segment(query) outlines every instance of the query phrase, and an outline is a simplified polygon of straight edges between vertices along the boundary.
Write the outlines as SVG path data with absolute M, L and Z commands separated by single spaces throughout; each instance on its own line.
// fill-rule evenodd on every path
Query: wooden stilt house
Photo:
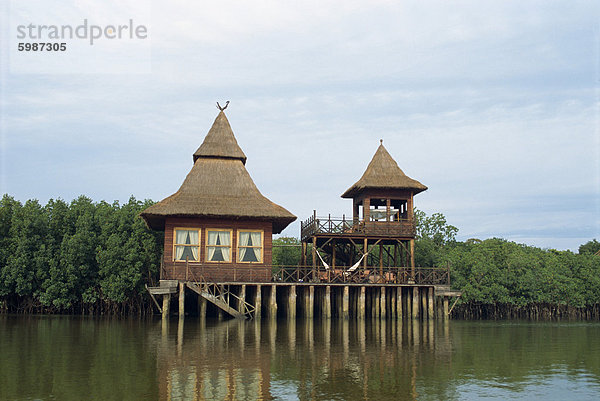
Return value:
M 332 218 L 330 215 L 321 217 L 315 214 L 301 224 L 301 237 L 303 245 L 303 264 L 312 266 L 320 271 L 320 275 L 330 281 L 336 280 L 379 283 L 415 283 L 416 277 L 414 257 L 415 222 L 413 210 L 414 206 L 414 195 L 426 190 L 426 186 L 406 175 L 388 152 L 382 142 L 361 178 L 342 194 L 342 198 L 353 199 L 353 211 L 351 217 Z
M 160 279 L 171 280 L 225 282 L 245 281 L 260 282 L 271 282 L 272 234 L 278 234 L 297 217 L 262 195 L 245 168 L 246 156 L 238 145 L 225 113 L 221 110 L 201 145 L 193 155 L 193 167 L 177 192 L 145 210 L 141 215 L 149 227 L 156 230 L 164 230 L 164 254 Z

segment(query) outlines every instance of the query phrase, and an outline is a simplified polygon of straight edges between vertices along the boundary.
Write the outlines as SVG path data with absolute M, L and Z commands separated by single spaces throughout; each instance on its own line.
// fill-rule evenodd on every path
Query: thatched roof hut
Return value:
M 399 189 L 412 191 L 415 194 L 425 191 L 427 187 L 418 181 L 407 176 L 401 169 L 385 148 L 381 140 L 380 145 L 364 173 L 360 179 L 342 194 L 342 198 L 352 198 L 367 189 Z
M 141 215 L 151 229 L 163 230 L 167 216 L 220 218 L 269 221 L 273 223 L 273 233 L 279 233 L 297 218 L 284 208 L 272 202 L 260 193 L 245 167 L 246 157 L 237 142 L 224 112 L 220 112 L 201 145 L 193 155 L 194 165 L 177 192 L 145 210 Z

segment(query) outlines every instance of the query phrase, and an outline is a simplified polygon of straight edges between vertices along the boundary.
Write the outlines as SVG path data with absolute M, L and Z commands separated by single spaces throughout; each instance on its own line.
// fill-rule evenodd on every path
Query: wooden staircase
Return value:
M 188 282 L 186 284 L 188 288 L 212 303 L 219 308 L 235 318 L 240 319 L 244 319 L 251 318 L 251 312 L 244 312 L 236 309 L 229 305 L 227 301 L 227 295 L 234 295 L 229 292 L 222 289 L 222 287 L 215 284 Z M 214 287 L 215 291 L 210 287 Z M 239 301 L 239 297 L 235 296 L 238 299 Z

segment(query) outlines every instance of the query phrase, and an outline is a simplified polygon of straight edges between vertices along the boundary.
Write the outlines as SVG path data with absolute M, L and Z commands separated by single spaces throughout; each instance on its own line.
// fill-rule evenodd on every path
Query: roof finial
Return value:
M 383 139 L 380 139 L 380 143 L 382 146 L 383 142 Z
M 226 101 L 226 103 L 224 107 L 221 107 L 218 101 L 217 103 L 217 107 L 220 111 L 224 111 L 228 106 L 228 105 L 230 102 L 231 101 Z

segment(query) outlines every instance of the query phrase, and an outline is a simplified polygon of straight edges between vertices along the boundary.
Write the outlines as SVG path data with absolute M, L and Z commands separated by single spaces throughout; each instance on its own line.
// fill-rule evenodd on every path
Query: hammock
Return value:
M 321 256 L 316 247 L 315 248 L 316 254 L 317 254 L 323 265 L 326 270 L 328 270 L 330 267 L 324 260 Z
M 356 270 L 360 265 L 363 260 L 368 254 L 370 252 L 366 252 L 368 253 L 363 254 L 361 258 L 352 266 L 346 271 L 348 272 L 352 272 Z

